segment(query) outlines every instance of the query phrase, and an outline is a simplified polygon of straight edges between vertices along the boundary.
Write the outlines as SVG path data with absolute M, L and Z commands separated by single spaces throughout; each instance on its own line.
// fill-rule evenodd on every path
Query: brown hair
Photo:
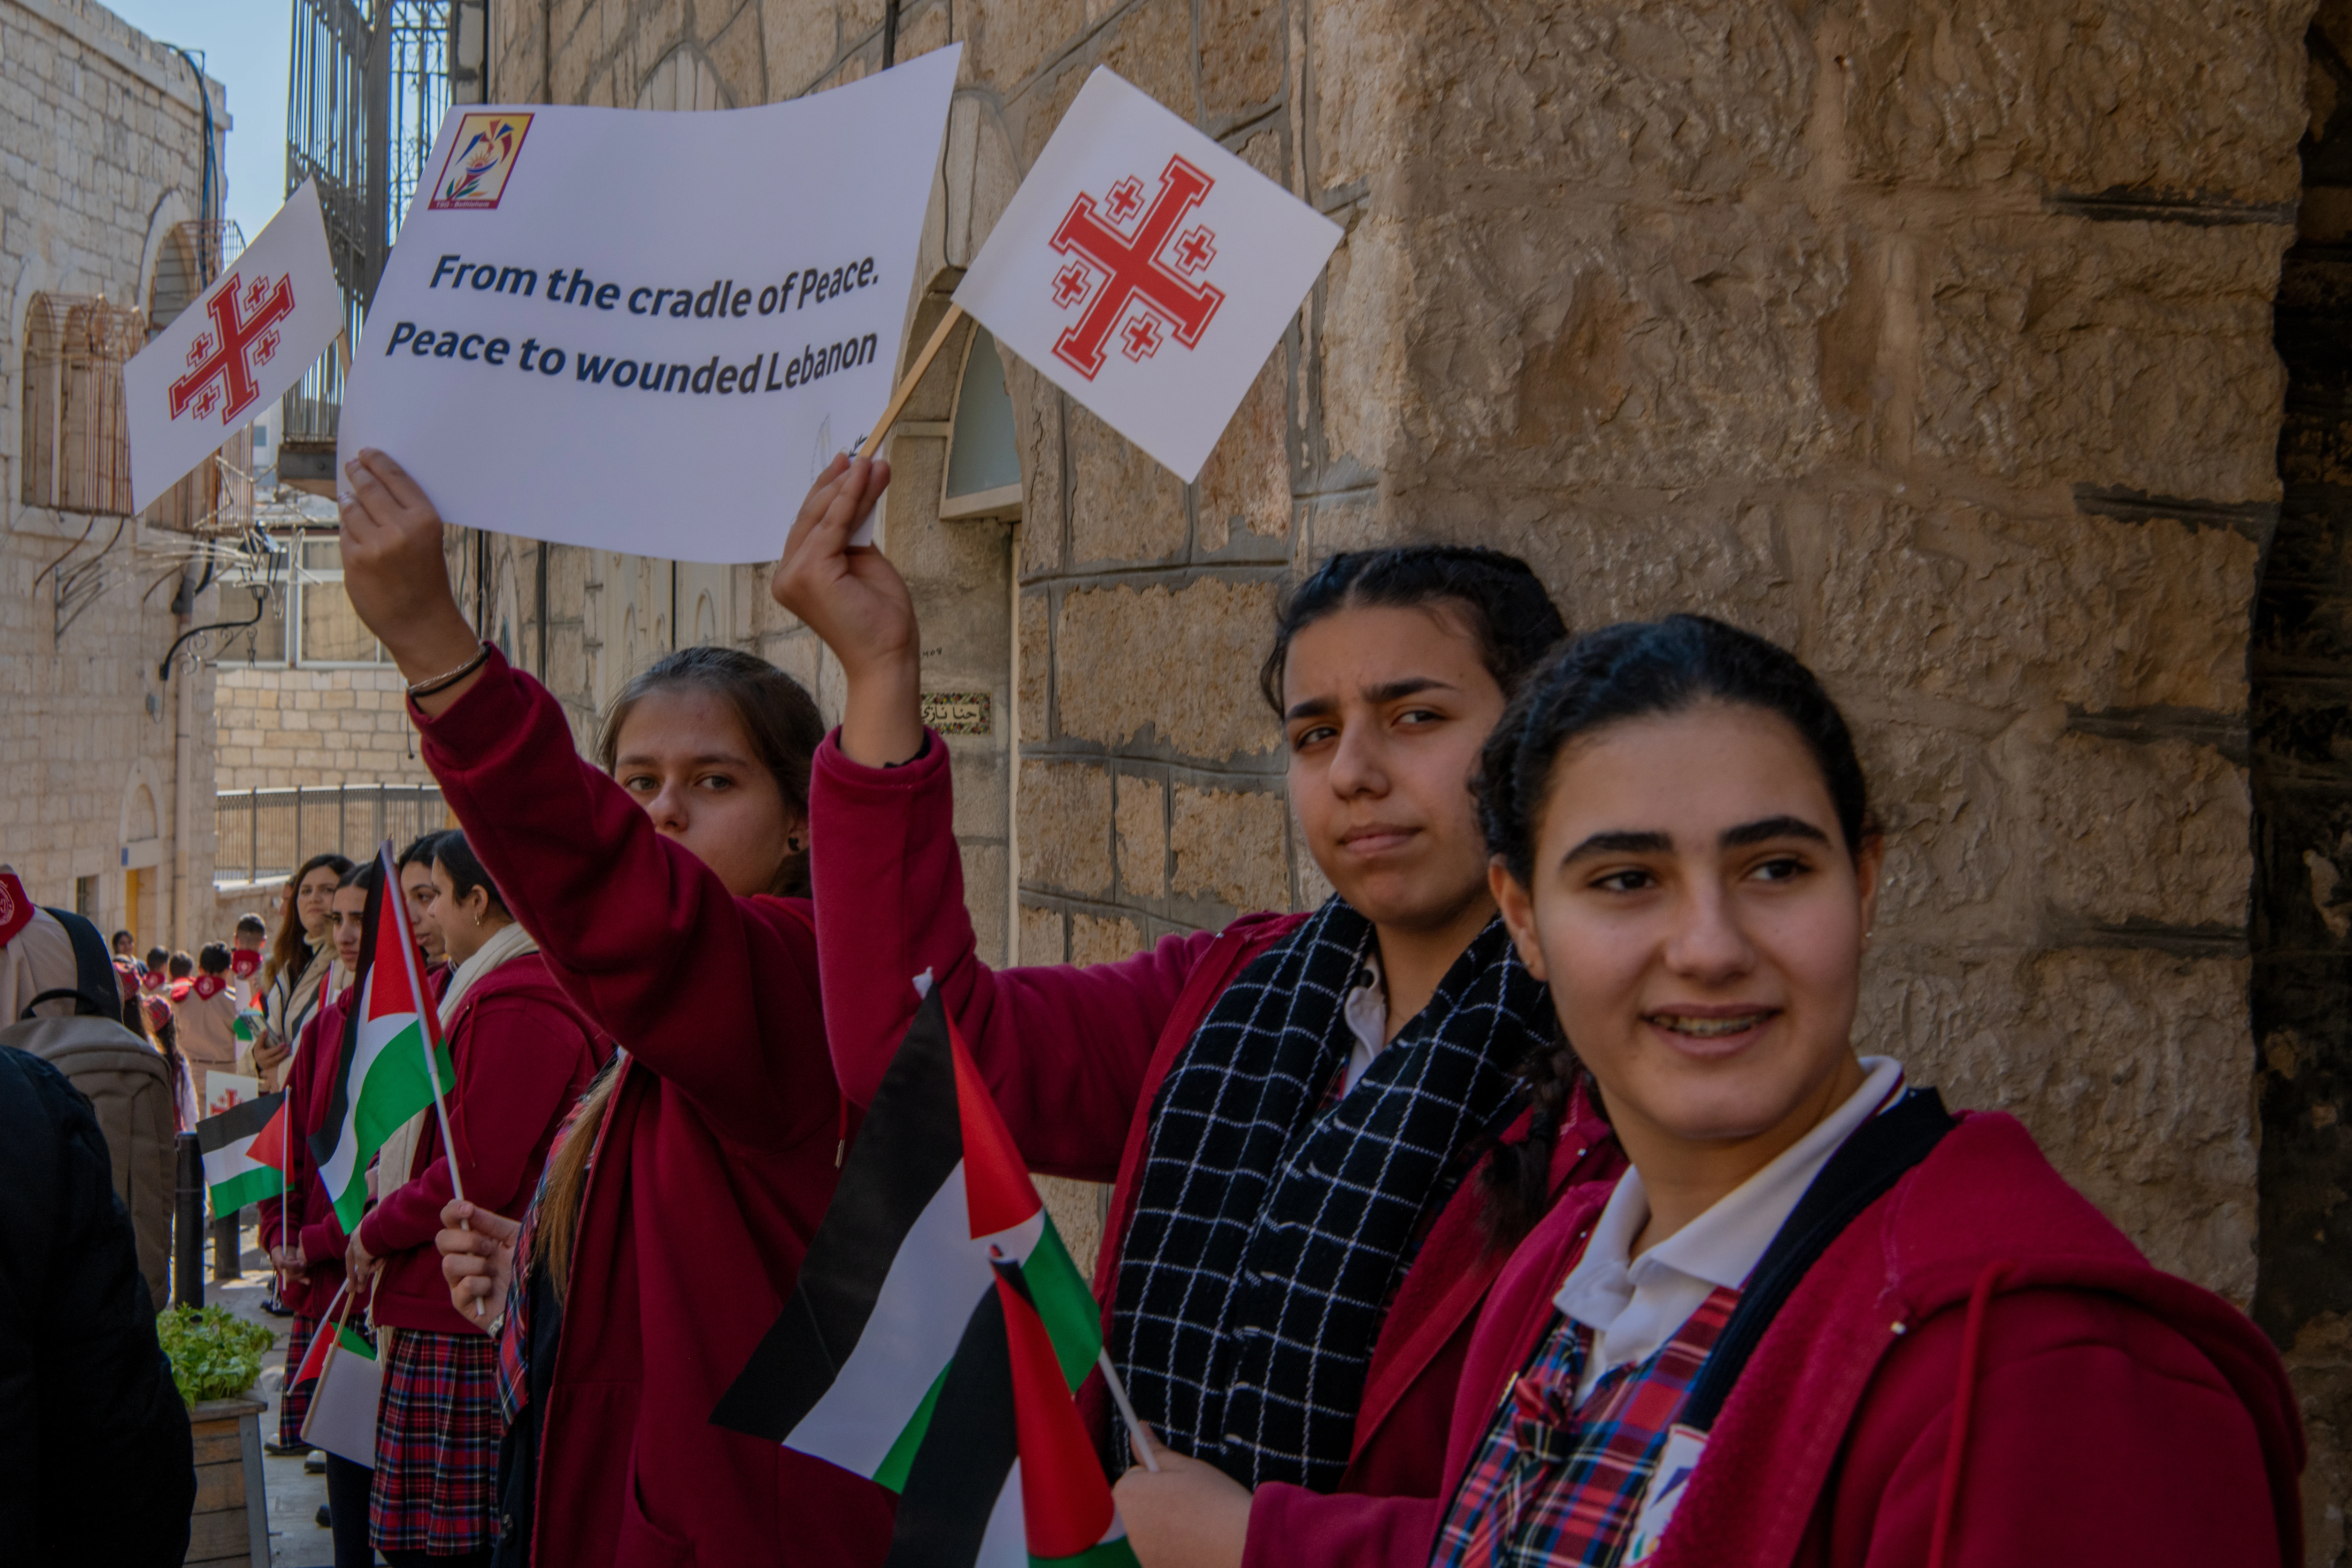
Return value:
M 763 659 L 740 650 L 702 645 L 672 652 L 633 679 L 611 704 L 601 726 L 596 753 L 608 774 L 615 770 L 620 732 L 626 717 L 639 701 L 656 691 L 695 686 L 721 699 L 736 715 L 761 763 L 770 772 L 790 813 L 806 818 L 811 764 L 825 729 L 814 700 L 802 685 Z M 558 1300 L 565 1299 L 589 1160 L 619 1078 L 618 1068 L 608 1068 L 583 1096 L 548 1163 L 534 1241 L 537 1257 L 518 1266 L 548 1265 Z M 769 893 L 804 897 L 808 888 L 808 852 L 805 848 L 784 855 Z
M 290 965 L 298 978 L 313 955 L 299 913 L 299 890 L 303 880 L 317 868 L 331 868 L 339 879 L 350 870 L 353 862 L 339 853 L 328 852 L 310 857 L 288 880 L 285 888 L 280 931 L 272 944 L 256 988 L 256 995 L 267 995 L 278 974 Z

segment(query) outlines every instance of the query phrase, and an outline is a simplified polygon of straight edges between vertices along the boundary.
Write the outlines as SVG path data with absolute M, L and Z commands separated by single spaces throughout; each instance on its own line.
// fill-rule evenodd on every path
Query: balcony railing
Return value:
M 356 859 L 372 854 L 386 837 L 402 847 L 419 833 L 455 826 L 437 786 L 427 784 L 361 784 L 280 787 L 219 792 L 216 796 L 215 883 L 249 882 L 287 877 L 311 857 L 332 850 Z

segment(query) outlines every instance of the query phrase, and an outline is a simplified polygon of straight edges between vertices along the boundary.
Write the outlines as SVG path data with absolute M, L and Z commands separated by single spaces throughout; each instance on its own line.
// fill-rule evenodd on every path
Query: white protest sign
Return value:
M 371 446 L 406 468 L 449 522 L 593 548 L 724 564 L 772 560 L 817 468 L 866 428 L 889 395 L 961 48 L 953 45 L 845 87 L 777 105 L 714 112 L 635 111 L 572 107 L 451 110 L 372 303 L 341 412 L 339 466 Z
M 123 368 L 134 510 L 143 511 L 226 439 L 301 379 L 343 326 L 343 300 L 326 243 L 320 205 L 314 182 L 305 182 L 220 277 Z
M 1078 94 L 959 287 L 954 300 L 1011 349 L 1189 484 L 1198 472 L 1340 237 L 1340 229 L 1108 69 L 1097 68 Z

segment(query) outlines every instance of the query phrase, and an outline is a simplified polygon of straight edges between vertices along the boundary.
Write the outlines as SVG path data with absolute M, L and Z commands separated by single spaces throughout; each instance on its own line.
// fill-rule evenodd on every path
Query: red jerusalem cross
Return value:
M 192 345 L 191 369 L 170 386 L 170 417 L 177 419 L 193 405 L 199 416 L 209 416 L 215 403 L 226 398 L 220 420 L 226 426 L 260 398 L 251 367 L 268 363 L 278 344 L 277 326 L 294 310 L 290 275 L 280 276 L 272 286 L 267 278 L 258 279 L 241 296 L 239 276 L 232 274 L 206 303 L 215 331 L 199 335 Z M 241 303 L 250 313 L 240 316 Z
M 1108 278 L 1075 324 L 1059 334 L 1054 353 L 1090 381 L 1105 363 L 1105 346 L 1132 302 L 1165 322 L 1178 343 L 1193 348 L 1223 302 L 1223 292 L 1212 285 L 1194 283 L 1160 258 L 1178 226 L 1212 189 L 1214 181 L 1181 156 L 1171 157 L 1157 194 L 1130 239 L 1098 216 L 1093 197 L 1079 194 L 1051 241 L 1055 253 L 1076 256 Z M 1185 273 L 1201 271 L 1213 254 L 1212 232 L 1197 227 L 1186 235 L 1178 264 Z M 1113 219 L 1123 224 L 1141 208 L 1139 183 L 1130 176 L 1112 187 L 1107 203 Z M 1145 317 L 1129 328 L 1124 347 L 1129 357 L 1139 361 L 1155 352 L 1160 342 L 1157 327 Z M 1056 275 L 1055 301 L 1066 308 L 1081 294 L 1078 260 Z

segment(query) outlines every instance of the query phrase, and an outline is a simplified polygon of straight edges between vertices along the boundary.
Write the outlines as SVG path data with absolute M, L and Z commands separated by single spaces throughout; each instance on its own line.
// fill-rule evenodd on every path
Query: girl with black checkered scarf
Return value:
M 917 1003 L 910 976 L 934 975 L 1033 1170 L 1115 1185 L 1096 1281 L 1109 1352 L 1162 1450 L 1160 1473 L 1123 1483 L 1120 1507 L 1144 1562 L 1341 1555 L 1356 1532 L 1378 1530 L 1382 1499 L 1433 1496 L 1462 1344 L 1506 1247 L 1568 1184 L 1615 1172 L 1607 1130 L 1554 1078 L 1531 1095 L 1524 1064 L 1552 1059 L 1542 989 L 1518 963 L 1494 907 L 1469 783 L 1479 748 L 1518 679 L 1564 631 L 1558 613 L 1525 563 L 1488 550 L 1423 545 L 1335 555 L 1295 587 L 1278 611 L 1259 684 L 1278 721 L 1295 828 L 1335 891 L 1309 914 L 1246 914 L 1214 931 L 1188 929 L 1217 908 L 1163 894 L 1165 826 L 1173 822 L 1181 877 L 1187 815 L 1222 795 L 1241 820 L 1284 815 L 1267 795 L 1231 801 L 1232 775 L 1204 781 L 1179 767 L 1058 770 L 1095 815 L 1097 845 L 1034 845 L 1054 863 L 1101 862 L 1116 857 L 1124 890 L 1162 916 L 1160 941 L 1116 963 L 991 971 L 977 960 L 953 827 L 950 744 L 920 723 L 917 619 L 904 582 L 883 555 L 846 548 L 865 475 L 854 471 L 813 490 L 775 574 L 775 595 L 833 647 L 847 679 L 844 722 L 813 767 L 814 874 L 827 1028 L 845 1094 L 869 1100 Z M 1207 668 L 1184 674 L 1188 701 L 1244 700 L 1245 673 Z M 1096 1379 L 1080 1394 L 1114 1467 L 1128 1458 Z M 1071 878 L 1078 895 L 1108 893 L 1108 870 Z M 1271 858 L 1255 879 L 1285 889 L 1288 868 Z

